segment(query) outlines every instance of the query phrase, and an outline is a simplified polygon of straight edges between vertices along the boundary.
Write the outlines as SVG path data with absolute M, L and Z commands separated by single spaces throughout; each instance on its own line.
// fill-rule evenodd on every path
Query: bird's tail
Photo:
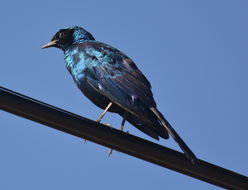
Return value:
M 172 127 L 169 123 L 164 117 L 156 108 L 152 107 L 150 109 L 156 116 L 160 121 L 164 127 L 165 127 L 168 132 L 178 144 L 185 154 L 194 165 L 197 161 L 197 159 L 193 152 L 190 149 L 181 138 Z

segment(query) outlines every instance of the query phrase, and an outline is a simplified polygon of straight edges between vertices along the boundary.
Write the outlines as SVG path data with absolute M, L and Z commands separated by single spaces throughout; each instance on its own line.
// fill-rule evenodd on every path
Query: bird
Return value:
M 127 121 L 144 133 L 153 138 L 159 140 L 159 138 L 168 139 L 170 135 L 176 142 L 190 161 L 194 164 L 197 162 L 197 158 L 191 150 L 173 128 L 163 115 L 157 108 L 151 89 L 151 84 L 145 76 L 136 65 L 133 60 L 116 48 L 104 43 L 95 40 L 92 34 L 83 28 L 78 26 L 71 27 L 60 29 L 52 38 L 50 42 L 42 46 L 43 49 L 53 47 L 61 49 L 64 54 L 65 64 L 75 83 L 82 93 L 92 102 L 97 106 L 104 110 L 96 121 L 99 123 L 107 112 L 117 113 L 123 118 L 121 124 L 121 131 L 124 127 L 125 121 Z

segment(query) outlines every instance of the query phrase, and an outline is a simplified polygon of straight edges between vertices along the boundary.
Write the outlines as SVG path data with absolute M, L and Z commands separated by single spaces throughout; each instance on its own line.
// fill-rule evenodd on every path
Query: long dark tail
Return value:
M 149 109 L 157 116 L 157 117 L 161 122 L 164 127 L 165 127 L 168 132 L 178 144 L 185 154 L 194 165 L 197 161 L 197 159 L 193 152 L 190 149 L 181 138 L 172 127 L 169 123 L 164 117 L 156 108 L 153 107 Z

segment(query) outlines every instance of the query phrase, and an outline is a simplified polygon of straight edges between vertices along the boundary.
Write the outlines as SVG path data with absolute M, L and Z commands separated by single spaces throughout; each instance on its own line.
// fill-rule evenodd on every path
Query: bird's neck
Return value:
M 64 53 L 67 51 L 68 51 L 74 47 L 75 47 L 81 44 L 82 43 L 90 41 L 94 41 L 95 40 L 81 39 L 75 39 L 77 40 L 74 39 L 73 43 L 67 44 L 65 44 L 61 47 L 59 48 L 61 49 L 65 52 Z
M 75 40 L 74 38 L 73 45 L 79 45 L 79 44 L 90 40 L 86 39 L 80 38 Z

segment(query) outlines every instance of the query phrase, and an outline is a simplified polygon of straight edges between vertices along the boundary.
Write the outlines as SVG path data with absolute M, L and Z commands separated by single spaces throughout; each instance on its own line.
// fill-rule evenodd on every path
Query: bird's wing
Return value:
M 152 95 L 150 83 L 136 66 L 132 60 L 119 51 L 106 45 L 98 43 L 95 49 L 93 46 L 88 53 L 87 57 L 92 57 L 89 65 L 87 66 L 86 73 L 87 82 L 97 91 L 108 98 L 114 103 L 118 105 L 138 118 L 142 120 L 157 131 L 161 131 L 161 129 L 166 129 L 169 133 L 179 145 L 191 161 L 194 163 L 198 160 L 197 159 L 194 154 L 185 143 L 159 111 L 156 109 L 156 105 Z M 151 119 L 155 119 L 160 121 L 161 126 L 155 126 L 151 124 Z M 166 132 L 163 134 L 167 134 Z
M 116 49 L 109 46 L 105 44 L 99 43 L 95 44 L 93 43 L 85 50 L 87 57 L 91 57 L 92 60 L 90 64 L 87 65 L 86 73 L 87 82 L 96 90 L 100 93 L 108 98 L 113 102 L 121 107 L 137 116 L 137 113 L 144 114 L 149 107 L 156 107 L 155 101 L 154 101 L 150 83 L 137 67 L 132 60 L 122 53 Z

